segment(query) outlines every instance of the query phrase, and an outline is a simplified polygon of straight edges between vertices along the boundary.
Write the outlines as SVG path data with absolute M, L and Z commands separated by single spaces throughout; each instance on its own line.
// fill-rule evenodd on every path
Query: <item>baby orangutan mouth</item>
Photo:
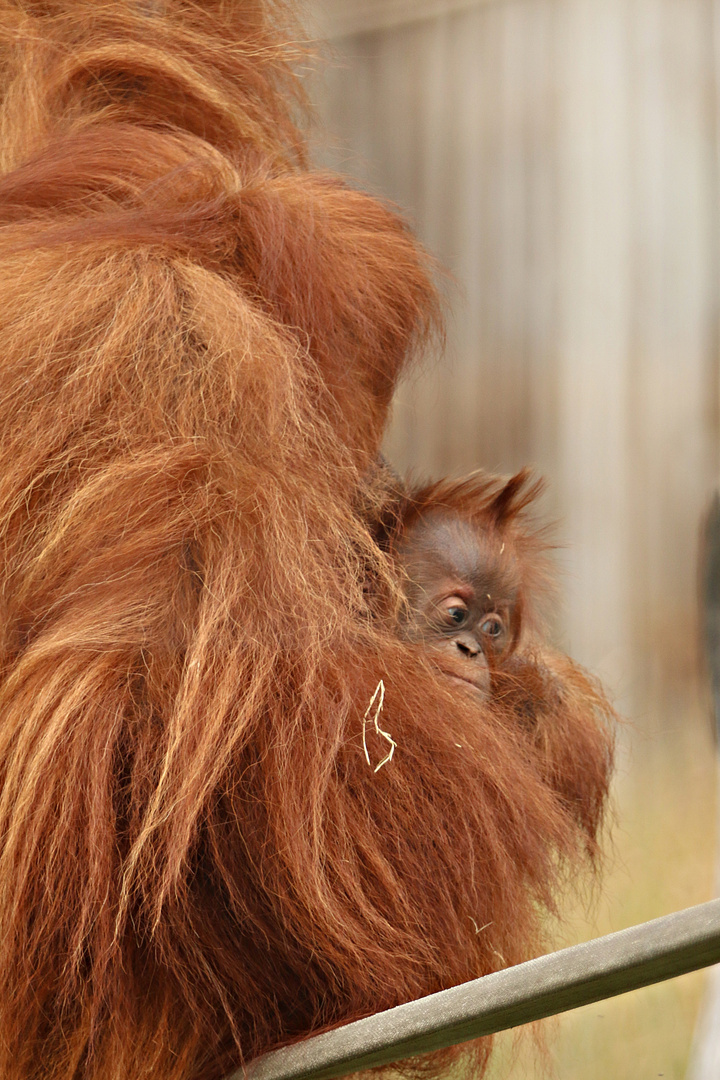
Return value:
M 451 681 L 470 689 L 481 698 L 487 697 L 490 690 L 490 676 L 487 662 L 479 663 L 474 671 L 465 674 L 460 674 L 445 666 L 441 663 L 437 663 L 438 669 L 446 675 Z

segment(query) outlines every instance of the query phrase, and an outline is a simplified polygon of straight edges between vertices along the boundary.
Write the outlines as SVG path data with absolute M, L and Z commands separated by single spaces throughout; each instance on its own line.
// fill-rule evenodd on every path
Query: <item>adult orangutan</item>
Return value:
M 608 706 L 588 682 L 557 674 L 577 704 L 556 761 L 546 761 L 495 693 L 480 702 L 445 678 L 396 628 L 402 598 L 396 563 L 365 519 L 372 470 L 397 374 L 437 324 L 437 304 L 425 257 L 397 217 L 382 204 L 308 168 L 296 114 L 301 104 L 283 6 L 270 0 L 0 0 L 0 315 L 2 351 L 0 394 L 0 1074 L 4 1080 L 211 1080 L 272 1047 L 523 959 L 539 946 L 539 910 L 550 907 L 562 861 L 592 855 L 609 771 Z M 580 808 L 557 780 L 574 742 L 587 759 L 589 781 Z M 386 691 L 381 723 L 398 747 L 388 762 L 385 740 L 367 729 L 366 709 L 381 681 Z M 534 681 L 519 688 L 532 703 Z

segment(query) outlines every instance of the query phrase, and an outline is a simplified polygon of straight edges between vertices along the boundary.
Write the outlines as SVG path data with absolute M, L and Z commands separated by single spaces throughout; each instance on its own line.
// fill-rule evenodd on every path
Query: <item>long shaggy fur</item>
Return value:
M 358 510 L 398 373 L 436 323 L 436 300 L 425 259 L 400 221 L 381 204 L 307 168 L 297 113 L 301 106 L 281 5 L 254 0 L 0 0 L 0 446 L 0 1075 L 6 1080 L 215 1080 L 232 1067 L 284 1042 L 521 960 L 538 945 L 539 908 L 552 906 L 559 865 L 584 854 L 597 826 L 610 763 L 601 698 L 578 684 L 579 711 L 595 734 L 593 796 L 585 820 L 561 797 L 535 747 L 491 706 L 482 711 L 457 698 L 368 606 L 367 579 L 392 603 L 398 596 L 391 566 Z M 381 678 L 387 689 L 381 725 L 398 743 L 394 759 L 375 773 L 362 752 L 363 714 Z M 374 766 L 387 747 L 368 736 Z

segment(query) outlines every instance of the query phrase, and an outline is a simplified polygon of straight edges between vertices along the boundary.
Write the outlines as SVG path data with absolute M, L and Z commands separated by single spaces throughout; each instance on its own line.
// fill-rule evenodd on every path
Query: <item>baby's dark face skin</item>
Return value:
M 483 529 L 455 514 L 438 511 L 409 528 L 398 547 L 398 559 L 407 577 L 405 591 L 408 602 L 406 617 L 401 629 L 406 640 L 423 646 L 442 672 L 483 698 L 489 695 L 491 668 L 511 652 L 517 640 L 519 576 L 515 558 L 494 529 Z

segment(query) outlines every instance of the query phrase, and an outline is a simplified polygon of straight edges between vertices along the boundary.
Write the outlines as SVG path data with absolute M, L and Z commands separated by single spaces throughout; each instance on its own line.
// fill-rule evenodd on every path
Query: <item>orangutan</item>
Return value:
M 542 910 L 552 906 L 563 863 L 593 854 L 610 769 L 609 705 L 571 666 L 554 672 L 558 705 L 535 672 L 478 700 L 439 671 L 388 615 L 404 604 L 398 565 L 362 512 L 397 377 L 440 323 L 431 263 L 393 210 L 308 165 L 301 120 L 302 96 L 287 6 L 270 0 L 0 0 L 0 319 L 2 327 L 0 530 L 0 1075 L 6 1080 L 215 1080 L 270 1048 L 525 959 L 540 947 Z M 514 721 L 523 708 L 541 716 L 548 740 Z

